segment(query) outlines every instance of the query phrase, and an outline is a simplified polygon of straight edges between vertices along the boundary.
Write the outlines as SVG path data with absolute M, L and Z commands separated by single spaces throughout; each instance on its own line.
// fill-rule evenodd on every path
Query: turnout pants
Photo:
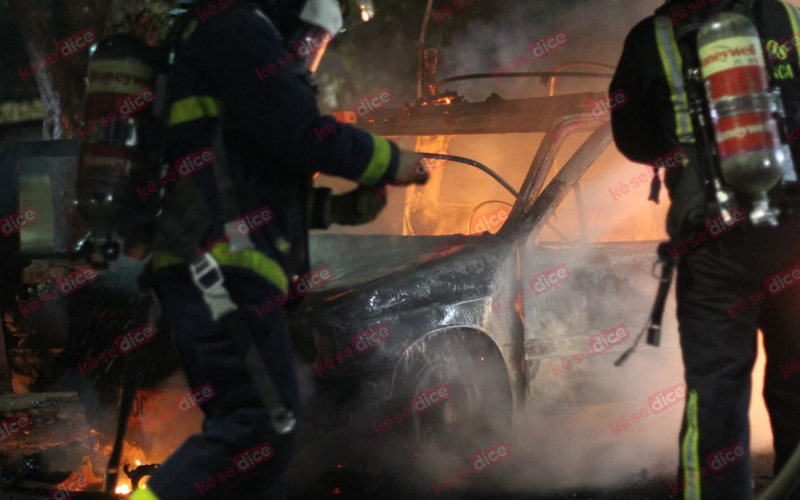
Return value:
M 242 358 L 230 335 L 211 320 L 210 313 L 186 268 L 182 266 L 165 269 L 157 274 L 155 286 L 165 316 L 169 319 L 191 389 L 210 382 L 216 396 L 200 405 L 205 417 L 202 433 L 191 436 L 157 471 L 147 486 L 161 500 L 178 500 L 204 498 L 278 499 L 286 497 L 286 472 L 295 448 L 297 430 L 284 437 L 275 433 Z M 244 314 L 255 343 L 265 361 L 284 403 L 297 415 L 298 403 L 297 380 L 293 353 L 281 306 L 260 318 L 254 306 L 263 305 L 268 297 L 274 303 L 281 292 L 274 286 L 248 271 L 224 268 L 226 286 L 231 296 Z M 251 457 L 264 457 L 260 451 L 267 441 L 273 453 L 260 461 Z M 244 451 L 252 458 L 242 461 Z
M 792 268 L 800 264 L 800 215 L 783 221 L 778 228 L 756 229 L 747 226 L 734 228 L 716 238 L 711 238 L 681 257 L 677 278 L 678 319 L 687 388 L 686 407 L 680 438 L 681 450 L 679 480 L 686 480 L 681 491 L 672 491 L 678 498 L 712 500 L 752 499 L 750 439 L 748 416 L 751 391 L 751 374 L 757 351 L 757 330 L 762 329 L 767 357 L 764 396 L 774 436 L 776 474 L 781 470 L 800 440 L 800 373 L 792 373 L 800 368 L 800 286 L 800 280 L 792 276 Z M 701 227 L 694 230 L 691 237 L 707 230 Z M 800 498 L 796 491 L 791 498 Z

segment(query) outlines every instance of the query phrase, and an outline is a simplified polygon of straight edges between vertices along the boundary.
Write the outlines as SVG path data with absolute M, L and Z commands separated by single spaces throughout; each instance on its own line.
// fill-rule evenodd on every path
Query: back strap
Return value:
M 693 126 L 689 108 L 687 95 L 682 74 L 683 62 L 671 24 L 666 15 L 655 16 L 655 29 L 656 40 L 664 71 L 669 85 L 674 110 L 676 127 L 675 134 L 679 142 L 693 145 L 695 141 Z

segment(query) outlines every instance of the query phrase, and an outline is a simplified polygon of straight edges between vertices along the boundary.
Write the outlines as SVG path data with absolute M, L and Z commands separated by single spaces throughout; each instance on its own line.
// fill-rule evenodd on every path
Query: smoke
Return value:
M 619 58 L 626 34 L 638 22 L 653 12 L 662 2 L 624 0 L 602 1 L 517 2 L 494 0 L 481 7 L 475 2 L 453 14 L 468 19 L 466 29 L 453 35 L 450 44 L 439 48 L 439 79 L 462 74 L 487 73 L 508 65 L 512 72 L 552 71 L 560 65 L 578 60 L 615 66 Z M 521 98 L 547 95 L 548 86 L 540 84 L 536 78 L 526 79 L 505 78 L 452 83 L 447 85 L 448 89 L 456 90 L 472 101 L 482 101 L 492 92 L 496 92 L 504 98 Z M 563 28 L 569 38 L 568 43 L 540 59 L 513 67 L 513 62 L 529 52 L 529 44 Z M 564 80 L 557 87 L 556 94 L 586 91 L 605 91 L 610 80 Z M 584 67 L 575 67 L 571 71 L 600 71 Z M 431 24 L 429 30 L 444 29 L 442 25 Z M 482 20 L 484 13 L 491 14 L 491 21 Z

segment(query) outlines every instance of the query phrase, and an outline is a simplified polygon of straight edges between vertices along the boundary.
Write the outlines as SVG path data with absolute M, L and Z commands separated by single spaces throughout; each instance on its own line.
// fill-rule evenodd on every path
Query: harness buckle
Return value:
M 189 264 L 191 271 L 193 280 L 196 285 L 204 295 L 210 293 L 222 285 L 224 280 L 219 263 L 210 254 L 206 253 L 201 261 Z

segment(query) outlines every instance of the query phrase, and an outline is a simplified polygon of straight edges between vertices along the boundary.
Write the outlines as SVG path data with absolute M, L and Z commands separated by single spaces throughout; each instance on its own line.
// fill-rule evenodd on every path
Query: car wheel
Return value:
M 394 383 L 395 407 L 411 405 L 412 414 L 409 420 L 408 435 L 409 444 L 421 452 L 433 451 L 471 454 L 497 443 L 492 441 L 510 427 L 512 415 L 512 400 L 508 373 L 498 350 L 488 337 L 478 332 L 459 331 L 437 333 L 422 340 L 411 347 L 402 360 Z M 449 395 L 444 401 L 433 403 L 419 395 L 434 388 L 446 384 L 446 391 L 436 390 L 439 395 Z

